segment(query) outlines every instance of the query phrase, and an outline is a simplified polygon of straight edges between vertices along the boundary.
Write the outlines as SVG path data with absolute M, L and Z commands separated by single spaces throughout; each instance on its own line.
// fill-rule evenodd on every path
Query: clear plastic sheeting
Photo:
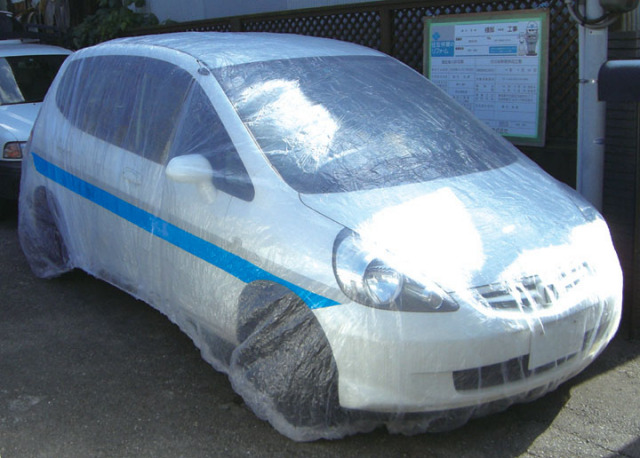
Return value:
M 319 38 L 265 34 L 184 33 L 122 39 L 79 51 L 66 61 L 43 103 L 23 165 L 19 227 L 21 244 L 35 274 L 49 279 L 78 267 L 115 285 L 159 309 L 191 337 L 209 363 L 227 374 L 234 388 L 257 415 L 294 440 L 337 438 L 386 425 L 390 432 L 409 434 L 452 429 L 472 419 L 542 395 L 584 369 L 614 336 L 620 319 L 622 275 L 603 217 L 572 190 L 554 180 L 422 76 L 386 55 L 355 45 Z

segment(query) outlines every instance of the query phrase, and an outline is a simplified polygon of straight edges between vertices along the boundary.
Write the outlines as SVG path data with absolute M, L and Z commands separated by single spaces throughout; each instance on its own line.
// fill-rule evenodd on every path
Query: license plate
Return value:
M 578 352 L 582 349 L 586 323 L 586 312 L 581 312 L 558 320 L 545 323 L 536 323 L 535 330 L 532 334 L 529 361 L 529 370 L 532 370 Z

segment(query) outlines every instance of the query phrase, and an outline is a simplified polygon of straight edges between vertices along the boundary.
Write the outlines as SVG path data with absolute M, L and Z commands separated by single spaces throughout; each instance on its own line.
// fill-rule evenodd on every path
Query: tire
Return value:
M 299 297 L 280 285 L 264 283 L 252 286 L 252 290 L 241 297 L 239 324 L 238 328 L 239 346 L 233 351 L 229 373 L 234 388 L 258 416 L 271 422 L 274 427 L 284 434 L 296 440 L 312 440 L 322 437 L 332 437 L 331 429 L 348 421 L 348 413 L 340 408 L 338 396 L 338 372 L 329 342 L 313 313 Z M 274 300 L 263 306 L 255 299 L 260 298 Z
M 338 371 L 328 340 L 313 313 L 300 298 L 281 285 L 259 282 L 241 295 L 238 329 L 239 346 L 232 353 L 229 374 L 234 389 L 242 396 L 246 403 L 259 417 L 268 421 L 281 433 L 297 441 L 341 438 L 347 435 L 366 432 L 385 426 L 390 432 L 411 435 L 429 432 L 444 432 L 460 427 L 473 417 L 476 411 L 474 407 L 435 412 L 391 413 L 351 410 L 340 407 L 338 393 Z
M 44 187 L 40 187 L 35 190 L 30 207 L 21 212 L 19 220 L 19 234 L 22 247 L 32 270 L 38 277 L 47 278 L 58 276 L 71 269 L 69 265 L 69 258 L 67 249 L 56 222 L 58 214 L 57 206 Z

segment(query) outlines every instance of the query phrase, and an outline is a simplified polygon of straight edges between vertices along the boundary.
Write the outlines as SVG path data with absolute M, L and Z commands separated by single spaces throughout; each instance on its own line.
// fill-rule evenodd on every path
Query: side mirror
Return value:
M 166 168 L 165 174 L 170 179 L 177 182 L 186 183 L 200 183 L 211 180 L 214 176 L 214 172 L 210 163 L 204 156 L 197 154 L 178 156 L 170 160 Z
M 195 184 L 210 201 L 217 190 L 246 201 L 253 200 L 255 193 L 252 183 L 244 166 L 239 157 L 231 156 L 230 160 L 222 154 L 215 155 L 209 158 L 199 154 L 191 154 L 176 157 L 170 160 L 165 170 L 166 177 L 175 182 Z

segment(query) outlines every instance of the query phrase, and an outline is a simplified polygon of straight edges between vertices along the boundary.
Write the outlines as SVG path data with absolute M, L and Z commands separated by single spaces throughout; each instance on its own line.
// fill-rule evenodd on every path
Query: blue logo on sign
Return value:
M 431 57 L 454 57 L 454 41 L 450 41 L 438 41 L 432 42 L 431 47 Z

